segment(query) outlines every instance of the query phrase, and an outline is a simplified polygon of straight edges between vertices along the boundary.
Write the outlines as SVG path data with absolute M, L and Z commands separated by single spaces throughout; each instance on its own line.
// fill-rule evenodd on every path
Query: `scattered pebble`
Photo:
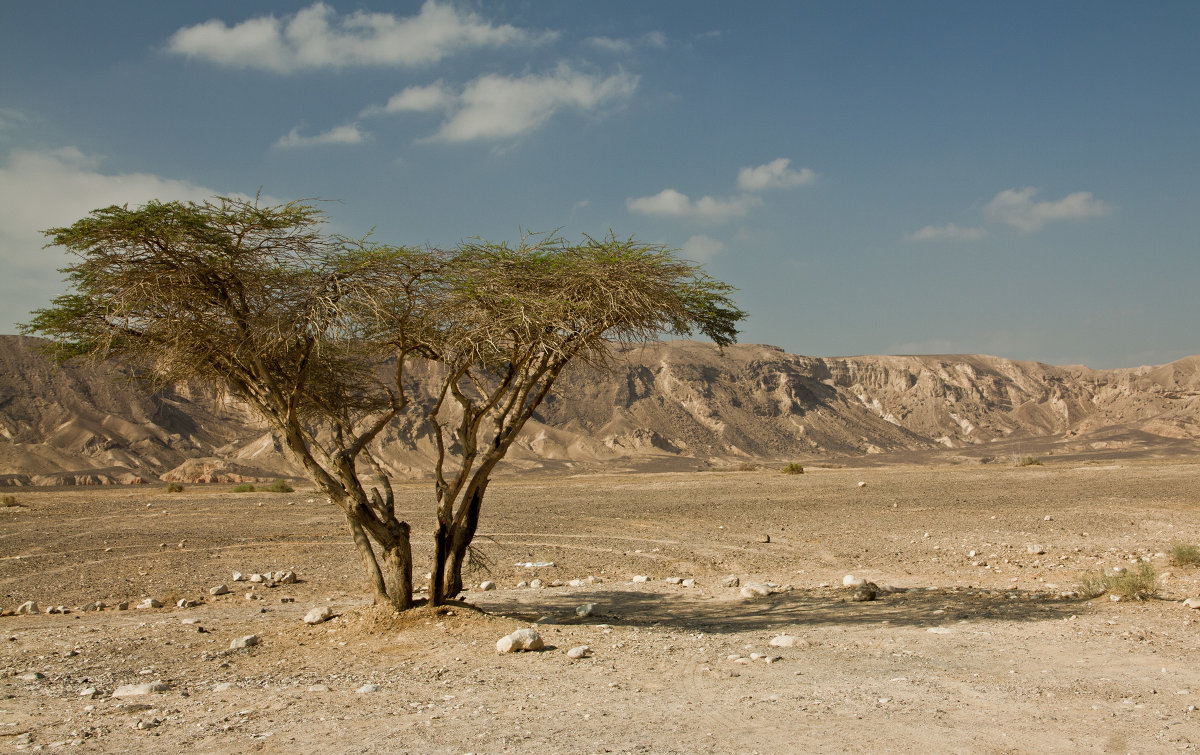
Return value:
M 799 636 L 788 634 L 781 634 L 771 639 L 768 644 L 773 647 L 780 647 L 784 648 L 809 646 L 809 640 Z
M 648 582 L 650 578 L 645 575 L 635 575 L 631 578 L 631 582 L 636 583 L 644 583 Z
M 722 586 L 727 588 L 738 587 L 740 584 L 740 578 L 735 575 L 731 575 L 726 577 L 722 580 Z
M 576 659 L 585 658 L 591 654 L 591 650 L 589 646 L 585 645 L 570 648 L 566 653 L 569 658 Z
M 243 649 L 259 645 L 261 640 L 259 636 L 255 634 L 249 635 L 237 638 L 231 641 L 230 645 L 230 649 Z
M 586 603 L 576 607 L 575 612 L 576 616 L 581 617 L 588 617 L 598 615 L 599 611 L 597 603 Z
M 118 698 L 149 695 L 163 693 L 169 690 L 169 686 L 165 683 L 160 681 L 155 681 L 146 683 L 121 685 L 114 690 L 111 697 Z
M 866 584 L 866 580 L 864 578 L 858 577 L 852 574 L 848 574 L 844 576 L 842 581 L 843 587 L 852 588 L 856 588 Z
M 310 610 L 303 618 L 304 623 L 311 625 L 320 624 L 334 617 L 333 609 L 329 606 L 318 606 Z
M 380 686 L 375 684 L 366 683 L 354 691 L 358 694 L 367 694 L 377 692 L 380 688 Z
M 492 591 L 497 589 L 497 585 L 492 581 L 483 581 L 478 588 L 482 591 Z
M 771 587 L 765 583 L 749 583 L 741 587 L 740 595 L 745 598 L 764 597 L 770 595 L 773 591 Z
M 496 648 L 498 653 L 505 654 L 523 651 L 536 651 L 544 648 L 544 643 L 537 631 L 533 629 L 519 629 L 497 641 Z
M 1188 608 L 1195 609 L 1200 609 L 1200 597 L 1193 597 L 1187 599 L 1183 601 L 1183 605 Z

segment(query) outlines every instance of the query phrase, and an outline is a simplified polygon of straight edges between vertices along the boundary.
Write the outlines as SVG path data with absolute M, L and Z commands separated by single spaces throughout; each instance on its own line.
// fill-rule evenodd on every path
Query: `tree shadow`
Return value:
M 882 595 L 874 601 L 849 602 L 849 591 L 826 589 L 800 589 L 747 600 L 731 596 L 713 596 L 685 589 L 675 592 L 653 592 L 615 589 L 570 593 L 544 591 L 472 596 L 476 605 L 493 614 L 524 621 L 563 624 L 603 624 L 640 627 L 659 626 L 721 634 L 755 631 L 776 631 L 788 628 L 874 626 L 886 621 L 892 626 L 935 627 L 963 621 L 1042 621 L 1063 619 L 1078 611 L 1087 601 L 1082 598 L 1062 598 L 1056 593 L 1014 590 L 1001 591 L 965 589 L 914 590 Z M 586 603 L 596 603 L 596 615 L 577 617 L 576 608 Z

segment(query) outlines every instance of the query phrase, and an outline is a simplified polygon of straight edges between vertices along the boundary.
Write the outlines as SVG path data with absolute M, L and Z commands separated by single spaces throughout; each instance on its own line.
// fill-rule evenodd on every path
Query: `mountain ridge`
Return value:
M 903 454 L 962 461 L 982 461 L 1028 450 L 1051 454 L 1200 452 L 1200 355 L 1165 364 L 1104 370 L 978 355 L 815 357 L 787 353 L 778 347 L 750 344 L 719 349 L 708 343 L 671 341 L 613 347 L 611 373 L 579 366 L 568 371 L 514 445 L 505 464 L 509 470 L 620 468 L 690 469 L 745 463 L 855 459 Z M 301 474 L 263 424 L 246 406 L 212 391 L 185 384 L 144 391 L 128 367 L 116 363 L 58 365 L 38 351 L 39 338 L 0 335 L 0 484 L 100 484 L 160 480 L 241 482 Z M 400 476 L 424 476 L 430 470 L 434 447 L 428 432 L 413 426 L 390 427 L 382 438 L 382 463 Z M 413 369 L 414 393 L 427 395 L 428 370 Z

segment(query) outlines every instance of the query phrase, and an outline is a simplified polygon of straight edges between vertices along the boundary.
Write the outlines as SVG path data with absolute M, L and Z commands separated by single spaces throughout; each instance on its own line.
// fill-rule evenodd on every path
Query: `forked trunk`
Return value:
M 442 568 L 444 593 L 445 599 L 451 599 L 459 594 L 463 588 L 462 570 L 469 547 L 476 533 L 483 498 L 486 487 L 486 481 L 472 490 L 462 519 L 450 534 Z

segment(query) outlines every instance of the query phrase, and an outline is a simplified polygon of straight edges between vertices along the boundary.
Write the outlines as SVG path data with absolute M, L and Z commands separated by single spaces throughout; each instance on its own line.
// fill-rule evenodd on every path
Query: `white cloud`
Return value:
M 1106 215 L 1112 210 L 1111 206 L 1095 198 L 1091 192 L 1075 192 L 1059 200 L 1035 202 L 1034 198 L 1040 190 L 1031 186 L 1021 189 L 1001 190 L 983 209 L 989 220 L 1005 223 L 1021 231 L 1028 232 L 1038 231 L 1050 222 L 1066 220 L 1078 220 Z
M 254 68 L 284 73 L 325 68 L 342 68 L 354 66 L 412 66 L 433 63 L 459 52 L 478 48 L 533 44 L 555 38 L 555 32 L 532 32 L 506 24 L 494 25 L 472 11 L 427 0 L 416 16 L 400 17 L 387 13 L 357 12 L 342 16 L 320 1 L 283 19 L 271 15 L 254 17 L 231 26 L 218 18 L 177 30 L 168 40 L 167 49 L 173 53 L 235 68 Z
M 367 136 L 355 122 L 335 127 L 327 131 L 314 136 L 301 136 L 298 128 L 294 128 L 288 133 L 275 142 L 274 147 L 281 148 L 292 148 L 331 145 L 346 145 L 359 144 L 365 141 Z
M 983 228 L 961 227 L 951 223 L 941 226 L 928 225 L 915 232 L 905 235 L 905 239 L 911 241 L 976 241 L 986 237 L 986 232 Z
M 691 236 L 684 244 L 681 250 L 688 258 L 698 262 L 707 261 L 723 251 L 726 247 L 723 242 L 703 234 Z
M 744 191 L 760 191 L 771 189 L 787 188 L 811 184 L 816 180 L 817 174 L 807 167 L 796 170 L 790 168 L 790 159 L 781 157 L 766 164 L 755 167 L 744 167 L 739 172 L 737 182 L 740 189 Z
M 0 279 L 0 332 L 11 332 L 11 323 L 27 320 L 31 309 L 44 306 L 63 289 L 56 269 L 67 263 L 64 251 L 44 248 L 45 239 L 40 232 L 48 228 L 68 225 L 87 215 L 91 210 L 116 204 L 142 204 L 152 199 L 197 201 L 212 197 L 217 192 L 199 185 L 143 173 L 109 174 L 99 172 L 100 158 L 84 154 L 74 147 L 46 151 L 12 151 L 0 169 L 0 267 L 7 272 Z
M 724 199 L 705 196 L 693 201 L 686 195 L 668 187 L 654 196 L 627 199 L 626 204 L 628 210 L 645 215 L 682 218 L 713 223 L 723 222 L 733 218 L 745 216 L 752 207 L 762 203 L 759 199 L 749 195 L 745 195 Z
M 386 104 L 378 112 L 390 113 L 407 112 L 423 112 L 449 109 L 456 102 L 457 96 L 446 88 L 441 82 L 425 86 L 413 86 L 405 89 L 390 98 Z
M 620 39 L 602 36 L 592 37 L 585 40 L 586 43 L 603 51 L 616 54 L 627 54 L 633 52 L 636 47 L 640 46 L 644 47 L 665 48 L 668 39 L 664 33 L 657 31 L 653 31 L 645 34 L 636 40 Z
M 566 65 L 559 65 L 552 74 L 510 77 L 489 74 L 471 81 L 454 100 L 450 116 L 431 139 L 452 142 L 479 140 L 497 140 L 515 137 L 541 126 L 561 109 L 568 108 L 586 112 L 615 101 L 627 98 L 636 90 L 639 77 L 622 72 L 606 78 L 578 72 Z

